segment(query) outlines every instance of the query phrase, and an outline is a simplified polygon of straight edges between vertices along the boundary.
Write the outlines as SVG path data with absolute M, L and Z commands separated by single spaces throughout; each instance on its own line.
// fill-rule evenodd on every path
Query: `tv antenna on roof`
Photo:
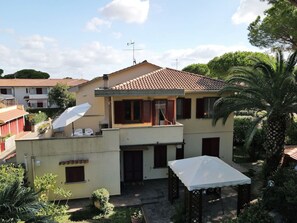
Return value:
M 127 46 L 131 46 L 132 44 L 132 49 L 125 49 L 128 50 L 132 50 L 133 54 L 133 59 L 132 57 L 133 61 L 133 65 L 135 65 L 136 64 L 135 53 L 136 50 L 142 50 L 140 49 L 135 49 L 135 42 L 133 41 L 131 41 L 127 43 Z

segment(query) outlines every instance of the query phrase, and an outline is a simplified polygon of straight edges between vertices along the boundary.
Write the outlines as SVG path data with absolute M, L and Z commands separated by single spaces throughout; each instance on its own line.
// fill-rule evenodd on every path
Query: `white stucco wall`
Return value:
M 33 183 L 34 176 L 41 176 L 46 173 L 52 173 L 58 175 L 57 180 L 57 186 L 70 190 L 72 193 L 71 199 L 78 198 L 84 198 L 89 197 L 94 190 L 103 187 L 107 188 L 111 195 L 116 195 L 120 194 L 120 161 L 119 138 L 119 131 L 116 129 L 104 131 L 102 136 L 86 137 L 60 138 L 56 138 L 33 140 L 16 140 L 17 163 L 27 163 L 28 175 L 29 182 Z M 66 183 L 65 168 L 69 166 L 84 166 L 85 170 L 85 182 Z M 85 164 L 59 165 L 59 162 L 69 160 L 88 160 L 89 162 Z M 39 161 L 40 166 L 36 165 L 36 161 Z

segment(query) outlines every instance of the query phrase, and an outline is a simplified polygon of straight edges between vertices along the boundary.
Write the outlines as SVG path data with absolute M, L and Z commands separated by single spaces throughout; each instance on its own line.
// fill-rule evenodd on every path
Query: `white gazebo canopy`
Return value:
M 200 156 L 196 157 L 178 160 L 173 161 L 169 161 L 168 164 L 171 169 L 177 176 L 187 188 L 189 191 L 212 188 L 223 187 L 227 186 L 238 185 L 251 184 L 251 179 L 246 176 L 226 163 L 220 159 L 216 157 L 210 156 Z

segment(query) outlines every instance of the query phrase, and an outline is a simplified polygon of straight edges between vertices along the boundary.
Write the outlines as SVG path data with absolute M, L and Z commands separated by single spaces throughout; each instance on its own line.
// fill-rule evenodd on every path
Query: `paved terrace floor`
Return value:
M 142 206 L 145 218 L 147 223 L 166 223 L 173 222 L 170 218 L 174 215 L 176 206 L 182 203 L 184 198 L 182 185 L 180 185 L 180 198 L 176 200 L 172 206 L 168 200 L 168 190 L 167 179 L 160 180 L 153 180 L 145 181 L 142 183 L 127 184 L 122 186 L 122 196 L 112 196 L 110 200 L 116 207 L 135 206 Z M 223 218 L 232 217 L 236 217 L 237 197 L 237 192 L 231 187 L 222 188 L 222 199 L 217 199 L 210 195 L 203 195 L 203 222 L 221 222 Z M 70 210 L 74 211 L 88 205 L 91 202 L 88 199 L 84 200 L 69 201 Z

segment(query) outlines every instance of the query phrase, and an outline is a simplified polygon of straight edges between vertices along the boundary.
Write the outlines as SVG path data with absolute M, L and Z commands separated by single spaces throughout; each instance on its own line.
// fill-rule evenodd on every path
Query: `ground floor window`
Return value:
M 76 166 L 74 167 L 67 167 L 65 168 L 66 178 L 66 183 L 81 182 L 85 181 L 85 179 L 84 166 Z
M 219 137 L 215 137 L 213 138 L 203 138 L 202 141 L 202 155 L 214 156 L 219 157 L 220 149 L 220 139 Z
M 155 146 L 154 147 L 154 168 L 163 168 L 167 167 L 167 146 L 165 145 L 157 145 Z

